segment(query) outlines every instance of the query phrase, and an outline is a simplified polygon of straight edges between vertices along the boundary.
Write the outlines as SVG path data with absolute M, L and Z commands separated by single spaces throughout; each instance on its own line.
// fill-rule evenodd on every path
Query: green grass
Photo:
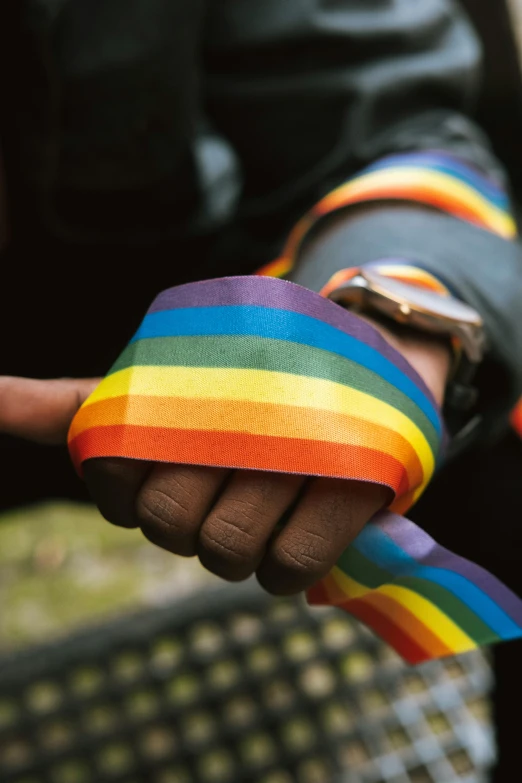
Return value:
M 15 511 L 0 517 L 0 651 L 65 635 L 75 628 L 138 608 L 154 605 L 179 598 L 214 579 L 194 561 L 185 560 L 163 551 L 146 541 L 139 530 L 125 530 L 109 525 L 91 506 L 58 502 Z

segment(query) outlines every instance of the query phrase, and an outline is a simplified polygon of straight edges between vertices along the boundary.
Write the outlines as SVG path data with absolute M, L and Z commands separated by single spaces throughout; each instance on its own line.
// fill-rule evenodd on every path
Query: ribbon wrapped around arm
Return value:
M 108 374 L 75 417 L 69 435 L 69 450 L 78 472 L 86 459 L 108 457 L 293 473 L 365 481 L 390 488 L 390 509 L 372 520 L 345 553 L 329 575 L 307 593 L 310 603 L 340 606 L 366 623 L 411 663 L 469 650 L 483 644 L 522 636 L 522 602 L 491 574 L 441 548 L 414 524 L 401 517 L 425 489 L 435 470 L 444 435 L 440 412 L 425 384 L 405 359 L 370 326 L 318 294 L 288 282 L 264 277 L 242 277 L 203 281 L 173 288 L 157 296 L 137 333 Z

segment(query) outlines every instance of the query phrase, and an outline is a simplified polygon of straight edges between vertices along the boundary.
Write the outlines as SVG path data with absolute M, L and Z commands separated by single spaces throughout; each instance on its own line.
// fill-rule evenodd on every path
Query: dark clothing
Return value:
M 482 86 L 479 101 L 478 112 L 479 124 L 487 133 L 498 155 L 509 172 L 510 180 L 515 193 L 522 193 L 522 147 L 520 143 L 522 132 L 522 60 L 518 51 L 514 23 L 520 24 L 520 16 L 517 22 L 513 18 L 512 9 L 516 4 L 516 0 L 461 0 L 461 5 L 465 7 L 483 42 L 484 58 Z
M 522 592 L 522 446 L 514 432 L 495 445 L 485 449 L 477 448 L 453 463 L 439 475 L 421 500 L 408 515 L 434 536 L 437 541 L 479 563 L 501 579 L 520 596 Z M 522 653 L 522 639 L 493 647 L 492 651 L 495 677 L 495 689 L 493 695 L 494 724 L 497 743 L 498 764 L 491 777 L 491 783 L 511 783 L 519 779 L 520 757 L 520 725 L 516 714 L 522 699 L 522 679 L 520 668 Z
M 133 331 L 157 291 L 193 278 L 249 272 L 274 257 L 293 222 L 321 196 L 384 154 L 427 149 L 451 151 L 486 174 L 502 179 L 503 171 L 471 116 L 479 84 L 481 47 L 452 0 L 139 0 L 4 0 L 0 20 L 4 106 L 1 131 L 7 168 L 13 234 L 3 261 L 5 290 L 0 316 L 2 338 L 1 373 L 39 376 L 103 374 Z M 351 221 L 340 245 L 325 242 L 322 262 L 297 268 L 295 280 L 318 289 L 335 270 L 386 256 L 408 255 L 440 275 L 483 315 L 491 348 L 481 384 L 490 433 L 505 425 L 507 411 L 522 390 L 522 247 L 450 217 L 405 207 L 400 221 L 396 211 L 362 215 Z M 511 436 L 500 444 L 485 442 L 440 473 L 413 516 L 441 542 L 487 566 L 522 593 L 520 511 L 516 470 L 522 471 L 519 444 Z M 82 491 L 63 455 L 5 439 L 0 444 L 3 478 L 0 500 L 5 506 L 54 495 L 77 496 Z
M 26 213 L 29 201 L 44 231 L 68 243 L 71 253 L 91 243 L 90 256 L 100 255 L 104 244 L 114 242 L 116 260 L 123 257 L 122 245 L 145 246 L 141 258 L 159 238 L 171 237 L 175 254 L 175 237 L 220 234 L 213 243 L 214 268 L 250 271 L 276 254 L 282 239 L 295 220 L 321 196 L 384 154 L 430 148 L 454 152 L 486 173 L 502 178 L 502 171 L 478 128 L 469 119 L 479 86 L 480 46 L 452 0 L 343 0 L 333 3 L 328 0 L 214 0 L 60 0 L 28 0 L 15 6 L 24 13 L 25 46 L 18 46 L 17 65 L 25 58 L 26 89 L 12 108 L 25 198 L 14 198 L 18 243 L 27 231 Z M 348 252 L 337 263 L 347 266 L 380 253 L 417 256 L 481 311 L 485 321 L 498 380 L 489 409 L 501 418 L 522 389 L 522 325 L 518 304 L 522 299 L 522 254 L 518 246 L 444 216 L 432 215 L 399 228 L 376 217 L 354 233 Z M 165 282 L 177 283 L 181 264 L 196 278 L 212 270 L 188 248 Z M 15 143 L 5 144 L 8 162 Z M 318 269 L 313 279 L 325 278 Z

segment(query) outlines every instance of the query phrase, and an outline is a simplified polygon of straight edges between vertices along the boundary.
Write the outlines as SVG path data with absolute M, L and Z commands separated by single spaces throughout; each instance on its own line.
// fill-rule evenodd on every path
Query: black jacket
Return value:
M 20 178 L 25 185 L 24 209 L 29 199 L 46 230 L 73 243 L 146 243 L 158 236 L 220 234 L 221 249 L 247 257 L 246 272 L 270 258 L 295 220 L 321 196 L 371 162 L 388 153 L 429 148 L 451 150 L 486 173 L 505 176 L 482 131 L 470 120 L 480 83 L 481 49 L 460 8 L 448 0 L 99 0 L 25 0 L 17 5 L 24 35 L 17 61 L 26 77 L 23 100 L 13 101 Z M 492 351 L 484 376 L 496 379 L 485 394 L 496 426 L 522 390 L 522 254 L 520 246 L 445 215 L 405 208 L 401 221 L 385 210 L 353 220 L 341 242 L 326 242 L 322 262 L 301 267 L 294 277 L 307 286 L 317 288 L 337 269 L 386 255 L 416 257 L 428 268 L 443 275 L 484 317 Z

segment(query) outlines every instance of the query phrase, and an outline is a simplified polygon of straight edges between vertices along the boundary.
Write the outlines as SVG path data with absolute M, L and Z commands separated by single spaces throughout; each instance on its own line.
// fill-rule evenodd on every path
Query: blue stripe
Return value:
M 511 211 L 509 198 L 504 191 L 464 164 L 452 159 L 433 154 L 413 154 L 387 157 L 366 168 L 358 176 L 377 171 L 397 167 L 417 167 L 439 172 L 459 179 L 474 188 L 485 198 L 503 211 L 510 213 Z
M 375 564 L 397 576 L 406 576 L 422 578 L 444 587 L 464 603 L 499 636 L 504 639 L 516 638 L 520 636 L 520 627 L 487 594 L 463 576 L 447 569 L 422 565 L 408 554 L 375 525 L 368 524 L 352 544 L 358 551 Z
M 430 421 L 440 438 L 442 432 L 441 421 L 433 405 L 417 385 L 397 367 L 377 350 L 357 339 L 315 318 L 290 311 L 249 305 L 184 308 L 148 314 L 131 342 L 143 339 L 182 336 L 226 335 L 250 335 L 263 338 L 279 339 L 306 345 L 340 355 L 361 365 L 374 372 L 411 399 Z

